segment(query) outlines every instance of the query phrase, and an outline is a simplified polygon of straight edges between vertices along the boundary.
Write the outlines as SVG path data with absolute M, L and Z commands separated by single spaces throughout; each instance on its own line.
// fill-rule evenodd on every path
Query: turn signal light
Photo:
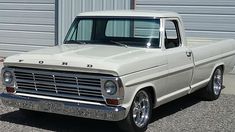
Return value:
M 106 99 L 107 104 L 112 105 L 119 105 L 119 100 L 115 99 Z
M 6 87 L 6 91 L 9 93 L 15 93 L 15 88 L 11 87 Z

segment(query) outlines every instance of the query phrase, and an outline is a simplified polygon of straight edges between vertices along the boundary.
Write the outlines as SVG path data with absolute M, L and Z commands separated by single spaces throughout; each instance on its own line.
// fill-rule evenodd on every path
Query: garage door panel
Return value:
M 50 46 L 54 44 L 54 40 L 50 39 L 36 39 L 30 38 L 10 37 L 0 37 L 0 43 L 3 44 L 9 44 L 18 45 L 16 44 L 21 45 L 37 46 L 48 46 L 48 45 Z M 5 46 L 0 46 L 0 48 L 4 47 Z
M 1 23 L 13 23 L 22 24 L 26 24 L 39 25 L 37 24 L 44 25 L 54 25 L 54 19 L 52 18 L 43 19 L 39 18 L 23 18 L 25 19 L 14 17 L 1 17 L 0 22 Z
M 53 4 L 56 2 L 53 0 L 0 0 L 1 3 L 35 3 L 48 4 Z
M 183 16 L 184 22 L 193 22 L 208 23 L 212 23 L 227 24 L 227 23 L 234 24 L 235 16 L 235 15 L 202 15 L 198 14 L 196 15 L 192 15 L 186 14 L 188 15 L 182 14 L 181 13 L 182 18 Z
M 0 10 L 0 17 L 18 17 L 23 18 L 21 17 L 32 18 L 53 18 L 55 15 L 56 14 L 52 11 L 21 11 L 17 10 L 19 11 L 13 10 Z
M 0 47 L 1 51 L 5 50 L 4 52 L 0 52 L 0 56 L 4 56 L 13 54 L 24 51 L 29 51 L 35 48 L 46 47 L 55 45 L 55 0 L 0 0 Z
M 1 30 L 0 32 L 0 36 L 3 37 L 9 37 L 13 36 L 12 37 L 22 38 L 26 38 L 41 39 L 50 39 L 54 37 L 54 33 L 49 33 L 39 32 L 35 32 L 19 31 L 9 31 Z
M 210 14 L 219 15 L 235 15 L 235 7 L 218 6 L 193 6 L 195 5 L 187 6 L 179 6 L 175 5 L 165 6 L 156 5 L 152 4 L 154 5 L 137 5 L 137 8 L 141 10 L 154 10 L 171 11 L 177 11 L 178 13 L 185 14 L 185 13 L 190 14 Z
M 6 44 L 2 43 L 1 45 L 2 45 L 0 50 L 10 50 L 14 49 L 14 51 L 26 52 L 26 51 L 30 50 L 34 50 L 42 48 L 44 48 L 44 46 L 38 46 L 30 45 L 26 45 L 12 44 Z
M 15 31 L 28 31 L 35 32 L 33 31 L 38 32 L 49 32 L 53 33 L 55 29 L 54 25 L 31 25 L 27 24 L 29 25 L 25 24 L 1 24 L 0 22 L 0 30 L 4 30 Z
M 11 56 L 12 55 L 24 53 L 25 52 L 11 50 L 0 50 L 1 56 L 4 57 Z
M 175 5 L 187 5 L 191 6 L 189 5 L 205 6 L 222 6 L 220 5 L 227 6 L 234 6 L 235 4 L 233 0 L 206 0 L 202 1 L 194 0 L 137 0 L 136 3 L 138 5 L 150 5 L 154 4 L 163 5 L 170 5 L 168 4 Z
M 223 32 L 224 31 L 231 32 L 235 32 L 235 29 L 234 28 L 230 28 L 234 26 L 234 24 L 221 24 L 217 23 L 215 24 L 207 23 L 203 23 L 199 22 L 201 23 L 195 22 L 197 23 L 193 22 L 186 22 L 185 25 L 186 30 L 195 30 L 210 31 L 219 31 Z
M 35 11 L 54 11 L 55 9 L 55 8 L 54 4 L 30 4 L 32 3 L 27 4 L 23 3 L 24 4 L 20 3 L 15 3 L 13 7 L 12 4 L 13 3 L 0 3 L 0 9 L 3 10 L 20 10 Z
M 216 32 L 204 31 L 206 32 L 200 31 L 187 31 L 186 34 L 186 36 L 195 37 L 207 37 L 214 38 L 216 36 L 219 38 L 230 38 L 228 39 L 232 38 L 235 38 L 235 33 L 233 32 Z M 198 36 L 199 35 L 201 36 Z

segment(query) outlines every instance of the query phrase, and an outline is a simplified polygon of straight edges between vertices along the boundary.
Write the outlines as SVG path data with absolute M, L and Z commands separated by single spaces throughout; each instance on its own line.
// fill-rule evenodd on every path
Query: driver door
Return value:
M 164 99 L 169 100 L 169 101 L 177 98 L 187 94 L 189 92 L 190 88 L 190 83 L 192 78 L 193 70 L 193 64 L 192 53 L 188 48 L 183 46 L 181 39 L 181 35 L 178 24 L 178 20 L 176 19 L 166 19 L 165 24 L 165 51 L 167 56 L 168 64 L 168 73 L 166 86 L 167 88 L 167 93 Z

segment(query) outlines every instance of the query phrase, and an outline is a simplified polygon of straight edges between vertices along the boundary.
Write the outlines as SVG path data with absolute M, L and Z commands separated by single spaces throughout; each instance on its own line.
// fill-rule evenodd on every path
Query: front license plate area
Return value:
M 53 102 L 51 101 L 40 101 L 38 108 L 40 111 L 51 112 L 52 112 L 52 113 L 61 111 L 65 108 L 64 107 L 63 103 L 54 101 Z

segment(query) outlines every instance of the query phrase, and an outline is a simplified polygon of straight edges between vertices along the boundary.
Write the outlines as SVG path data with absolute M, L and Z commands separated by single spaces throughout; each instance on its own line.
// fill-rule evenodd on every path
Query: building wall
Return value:
M 65 36 L 70 26 L 74 19 L 79 13 L 84 12 L 90 11 L 109 10 L 123 10 L 130 9 L 131 7 L 131 0 L 59 0 L 58 4 L 59 6 L 58 10 L 59 15 L 58 22 L 58 43 L 61 44 L 62 44 Z
M 82 12 L 89 11 L 106 10 L 110 10 L 131 9 L 131 0 L 0 0 L 0 56 L 4 57 L 15 54 L 37 49 L 45 47 L 57 45 L 62 43 L 66 33 L 68 29 L 76 15 Z
M 0 56 L 5 57 L 14 54 L 23 52 L 40 48 L 47 46 L 53 46 L 55 43 L 55 0 L 0 0 Z
M 202 36 L 207 37 L 230 38 L 235 38 L 235 0 L 136 0 L 136 7 L 134 7 L 138 10 L 157 10 L 174 11 L 179 13 L 182 15 L 186 29 L 186 35 L 189 36 L 201 37 Z
M 82 12 L 88 11 L 107 10 L 118 10 L 123 9 L 123 10 L 132 8 L 132 3 L 135 1 L 135 8 L 138 10 L 159 10 L 176 11 L 182 15 L 186 26 L 187 36 L 221 37 L 226 38 L 235 38 L 235 0 L 206 0 L 202 1 L 176 0 L 0 0 L 0 56 L 8 56 L 14 54 L 54 45 L 62 43 L 65 35 L 75 16 Z

